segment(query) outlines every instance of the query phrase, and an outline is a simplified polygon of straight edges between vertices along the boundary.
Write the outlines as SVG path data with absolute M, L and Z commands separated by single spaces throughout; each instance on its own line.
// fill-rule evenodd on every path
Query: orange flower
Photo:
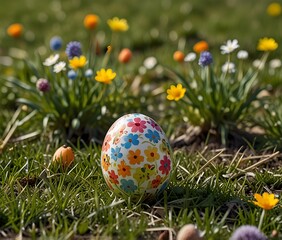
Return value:
M 119 165 L 118 163 L 118 174 L 122 176 L 123 177 L 130 176 L 131 174 L 130 169 L 131 171 L 131 167 L 128 165 L 126 165 L 124 160 L 123 159 Z
M 95 29 L 98 24 L 100 19 L 99 18 L 97 15 L 93 14 L 89 14 L 85 16 L 84 21 L 84 25 L 86 29 Z
M 110 158 L 107 154 L 103 154 L 102 161 L 102 166 L 105 171 L 108 171 L 109 166 L 111 165 L 109 161 L 110 159 Z
M 194 52 L 199 53 L 204 52 L 202 51 L 207 51 L 209 48 L 209 46 L 207 42 L 205 41 L 200 41 L 196 43 L 193 47 Z
M 184 53 L 183 52 L 178 50 L 179 51 L 175 51 L 173 55 L 173 59 L 178 62 L 183 62 L 185 57 Z
M 275 198 L 274 194 L 270 194 L 266 192 L 265 192 L 261 195 L 255 192 L 254 196 L 257 201 L 253 201 L 254 204 L 266 210 L 270 210 L 276 206 L 278 204 L 279 200 L 280 199 Z
M 126 63 L 130 61 L 132 57 L 132 53 L 130 49 L 126 48 L 124 48 L 124 50 L 123 48 L 119 54 L 118 58 L 119 62 L 124 63 Z
M 23 27 L 22 25 L 18 23 L 13 23 L 15 24 L 11 24 L 7 29 L 7 34 L 11 37 L 17 38 L 21 36 L 23 31 Z
M 140 155 L 141 153 L 140 149 L 135 150 L 137 151 L 129 150 L 129 152 L 127 156 L 129 160 L 130 164 L 138 164 L 144 161 L 144 157 Z
M 150 145 L 144 152 L 147 158 L 147 159 L 149 162 L 153 162 L 159 159 L 160 157 L 159 153 L 158 155 L 158 149 L 156 147 L 152 147 Z

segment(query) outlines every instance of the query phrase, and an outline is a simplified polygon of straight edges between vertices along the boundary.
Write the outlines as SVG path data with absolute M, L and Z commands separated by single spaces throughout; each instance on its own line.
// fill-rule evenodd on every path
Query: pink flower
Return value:
M 170 159 L 166 156 L 164 156 L 164 158 L 160 161 L 161 165 L 159 168 L 159 170 L 163 173 L 161 174 L 165 174 L 168 175 L 171 169 L 171 163 Z
M 48 80 L 46 79 L 41 78 L 36 82 L 36 86 L 38 90 L 42 92 L 46 92 L 50 91 L 50 87 L 51 88 Z
M 102 151 L 107 151 L 108 150 L 110 146 L 109 143 L 111 140 L 112 139 L 110 134 L 108 134 L 105 138 L 105 139 L 102 146 Z
M 161 130 L 160 126 L 153 120 L 151 119 L 147 121 L 150 125 L 158 131 L 162 131 Z
M 146 128 L 146 121 L 142 120 L 139 118 L 134 118 L 134 120 L 133 120 L 134 122 L 129 122 L 127 125 L 127 126 L 132 128 L 131 131 L 134 132 L 140 131 L 138 132 L 143 133 L 145 128 Z

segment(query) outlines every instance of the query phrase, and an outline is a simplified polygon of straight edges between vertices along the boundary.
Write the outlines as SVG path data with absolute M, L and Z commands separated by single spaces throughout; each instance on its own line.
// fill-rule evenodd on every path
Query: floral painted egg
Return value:
M 158 124 L 151 118 L 142 114 L 136 113 L 124 115 L 120 118 L 111 126 L 106 135 L 102 146 L 101 161 L 101 166 L 104 178 L 108 186 L 119 196 L 125 198 L 130 196 L 133 201 L 149 199 L 152 199 L 164 190 L 168 184 L 169 179 L 172 167 L 172 151 L 164 132 Z

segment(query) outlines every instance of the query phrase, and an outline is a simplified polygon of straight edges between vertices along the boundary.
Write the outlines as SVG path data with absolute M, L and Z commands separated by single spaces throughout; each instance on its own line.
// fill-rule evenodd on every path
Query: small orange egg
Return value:
M 123 48 L 119 54 L 118 58 L 119 62 L 123 63 L 127 63 L 131 60 L 132 56 L 132 51 L 130 49 L 126 48 L 124 48 L 124 50 Z
M 67 168 L 68 167 L 73 163 L 74 159 L 74 153 L 71 147 L 67 146 L 68 145 L 64 145 L 60 147 L 55 151 L 55 152 L 52 159 L 53 162 L 60 162 L 62 164 L 63 168 Z

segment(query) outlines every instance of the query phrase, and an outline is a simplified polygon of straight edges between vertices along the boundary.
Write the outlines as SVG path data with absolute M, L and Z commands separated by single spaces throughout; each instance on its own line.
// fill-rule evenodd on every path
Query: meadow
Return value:
M 281 177 L 282 111 L 281 84 L 282 76 L 280 23 L 282 19 L 281 3 L 234 0 L 207 1 L 197 0 L 116 1 L 64 0 L 23 0 L 3 2 L 0 11 L 0 185 L 0 239 L 178 239 L 226 240 L 253 239 L 282 239 Z M 129 141 L 121 144 L 122 153 L 113 148 L 122 136 L 124 129 L 110 143 L 107 132 L 115 129 L 114 121 L 127 114 L 133 114 L 135 123 L 126 123 L 128 134 L 123 139 Z M 64 165 L 65 156 L 61 155 L 57 162 L 53 154 L 64 144 L 73 149 L 65 155 L 70 164 Z M 144 149 L 143 142 L 149 142 L 143 157 L 133 146 L 136 141 Z M 192 226 L 194 236 L 181 236 L 186 225 Z M 146 155 L 147 163 L 138 168 L 132 178 L 128 172 L 141 163 Z M 144 197 L 151 189 L 158 193 L 149 198 Z M 116 160 L 122 155 L 128 154 L 128 160 Z M 145 194 L 140 186 L 148 182 Z M 133 150 L 139 159 L 131 160 Z M 132 183 L 138 176 L 140 181 L 136 186 Z M 117 180 L 116 172 L 126 178 Z M 153 157 L 165 157 L 157 163 Z M 151 117 L 144 120 L 138 113 Z M 129 195 L 136 190 L 142 193 Z

